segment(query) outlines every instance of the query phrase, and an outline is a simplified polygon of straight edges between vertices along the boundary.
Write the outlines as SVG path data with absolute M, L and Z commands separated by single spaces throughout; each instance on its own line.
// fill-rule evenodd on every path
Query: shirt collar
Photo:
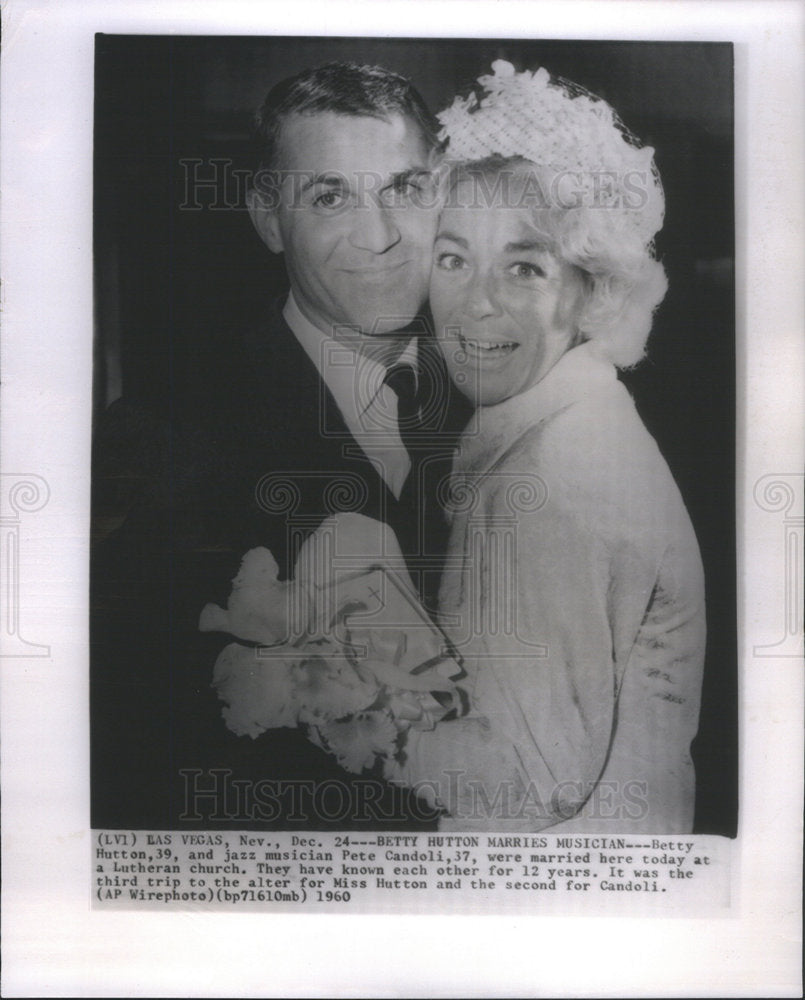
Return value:
M 374 400 L 384 384 L 387 368 L 379 362 L 362 355 L 349 345 L 330 336 L 317 328 L 304 314 L 290 291 L 283 312 L 284 319 L 317 369 L 349 424 L 351 416 L 361 417 Z M 412 337 L 395 363 L 411 364 L 416 374 L 418 355 L 417 337 Z

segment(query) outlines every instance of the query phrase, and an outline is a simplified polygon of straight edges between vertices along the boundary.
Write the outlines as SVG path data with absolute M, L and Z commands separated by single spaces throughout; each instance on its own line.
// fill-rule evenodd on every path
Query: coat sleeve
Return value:
M 616 649 L 634 642 L 650 598 L 657 571 L 650 555 L 627 543 L 611 548 L 582 510 L 567 510 L 558 505 L 539 519 L 523 522 L 518 537 L 515 622 L 517 634 L 507 643 L 488 642 L 488 658 L 478 666 L 477 706 L 498 730 L 509 733 L 527 782 L 526 810 L 531 810 L 538 828 L 570 818 L 583 806 L 595 788 L 610 753 L 617 722 L 617 701 L 622 664 Z
M 516 634 L 505 642 L 490 636 L 485 643 L 487 658 L 478 667 L 477 704 L 495 728 L 510 734 L 528 785 L 524 812 L 531 811 L 533 829 L 572 819 L 592 796 L 617 744 L 617 753 L 635 759 L 645 757 L 654 735 L 647 731 L 657 697 L 664 671 L 647 660 L 643 704 L 629 703 L 630 715 L 639 712 L 641 719 L 621 720 L 620 692 L 632 655 L 674 553 L 685 552 L 676 562 L 690 569 L 690 581 L 677 576 L 675 602 L 698 592 L 698 552 L 682 500 L 660 453 L 626 400 L 602 413 L 584 403 L 560 415 L 552 425 L 528 441 L 506 461 L 509 472 L 537 470 L 544 482 L 546 501 L 538 511 L 518 516 L 514 562 Z M 668 630 L 678 628 L 679 619 L 669 612 Z M 623 733 L 629 733 L 630 747 L 621 746 Z M 663 657 L 662 636 L 658 636 L 659 660 Z

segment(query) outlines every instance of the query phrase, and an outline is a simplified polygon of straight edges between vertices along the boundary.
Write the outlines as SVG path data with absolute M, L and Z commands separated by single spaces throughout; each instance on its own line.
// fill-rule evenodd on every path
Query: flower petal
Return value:
M 291 673 L 296 698 L 300 706 L 318 718 L 334 720 L 366 708 L 376 699 L 379 689 L 375 682 L 362 680 L 345 656 L 340 655 L 309 655 L 299 659 L 292 668 Z
M 202 612 L 199 624 L 200 631 L 225 631 L 239 639 L 269 645 L 290 641 L 302 631 L 298 623 L 307 620 L 307 592 L 292 582 L 278 582 L 278 565 L 269 549 L 255 548 L 246 553 L 233 584 L 226 611 L 214 605 L 207 605 Z
M 327 723 L 319 727 L 319 733 L 339 762 L 347 770 L 356 774 L 374 765 L 376 756 L 390 757 L 395 753 L 398 732 L 389 713 L 381 711 L 359 713 L 349 719 Z
M 238 735 L 248 735 L 255 738 L 268 729 L 284 727 L 296 727 L 298 718 L 298 708 L 291 679 L 292 660 L 285 657 L 259 655 L 267 651 L 232 643 L 221 652 L 215 664 L 213 682 L 219 697 L 226 705 L 222 713 L 228 728 Z

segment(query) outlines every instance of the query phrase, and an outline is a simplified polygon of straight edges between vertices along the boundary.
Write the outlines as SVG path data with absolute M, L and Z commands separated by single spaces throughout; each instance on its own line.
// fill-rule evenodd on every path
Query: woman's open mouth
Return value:
M 462 349 L 468 356 L 483 359 L 489 359 L 500 358 L 510 354 L 520 346 L 518 342 L 469 338 L 459 333 L 458 338 Z

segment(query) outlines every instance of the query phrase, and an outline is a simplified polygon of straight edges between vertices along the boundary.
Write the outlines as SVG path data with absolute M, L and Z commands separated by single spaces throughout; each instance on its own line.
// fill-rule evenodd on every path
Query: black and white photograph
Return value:
M 97 36 L 95 83 L 95 242 L 96 318 L 91 595 L 91 730 L 93 827 L 114 829 L 461 830 L 735 835 L 737 818 L 733 121 L 733 53 L 730 44 L 479 40 Z
M 299 0 L 295 5 L 213 0 L 7 0 L 0 92 L 3 281 L 0 302 L 0 653 L 3 996 L 801 996 L 803 737 L 803 328 L 803 6 L 795 0 L 384 0 Z

